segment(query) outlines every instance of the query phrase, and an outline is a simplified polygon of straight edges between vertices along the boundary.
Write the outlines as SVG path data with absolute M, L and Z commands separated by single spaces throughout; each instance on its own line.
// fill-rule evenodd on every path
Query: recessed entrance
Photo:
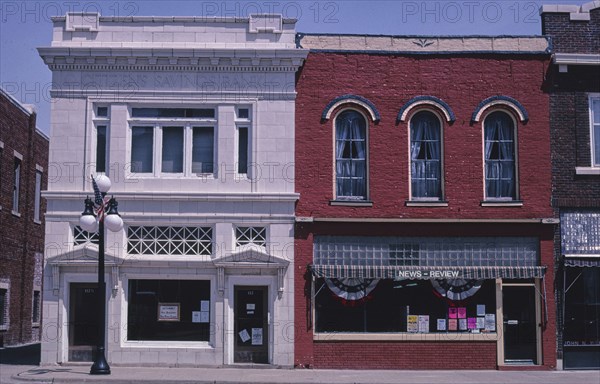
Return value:
M 69 347 L 68 354 L 68 361 L 87 361 L 91 362 L 93 358 L 93 351 L 97 342 L 98 336 L 98 326 L 99 320 L 97 314 L 96 298 L 97 288 L 97 283 L 70 283 L 69 311 L 68 336 Z
M 268 346 L 269 344 L 268 335 L 268 306 L 267 302 L 268 292 L 268 288 L 264 286 L 235 286 L 234 291 L 235 295 L 234 302 L 235 341 L 234 346 L 234 363 L 254 363 L 269 364 Z

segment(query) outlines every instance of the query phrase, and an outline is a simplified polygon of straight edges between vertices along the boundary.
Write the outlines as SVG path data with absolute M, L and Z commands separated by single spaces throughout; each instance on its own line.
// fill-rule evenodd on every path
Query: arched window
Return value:
M 335 122 L 336 192 L 336 198 L 342 200 L 367 200 L 367 141 L 366 134 L 367 124 L 363 115 L 356 111 L 352 110 L 345 110 L 338 115 Z
M 438 200 L 442 199 L 442 183 L 441 170 L 442 166 L 441 157 L 442 150 L 441 139 L 441 125 L 440 121 L 435 114 L 429 111 L 422 111 L 415 114 L 412 118 L 410 124 L 410 133 L 411 179 L 411 199 Z
M 485 189 L 486 199 L 515 200 L 517 197 L 516 192 L 517 188 L 516 177 L 515 122 L 506 112 L 497 111 L 489 114 L 486 118 L 484 124 L 484 147 L 485 169 Z

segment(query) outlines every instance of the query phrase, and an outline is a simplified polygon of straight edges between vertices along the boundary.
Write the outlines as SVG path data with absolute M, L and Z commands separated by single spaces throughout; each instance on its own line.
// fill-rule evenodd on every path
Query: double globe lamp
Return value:
M 105 225 L 111 232 L 119 232 L 123 227 L 123 222 L 117 210 L 118 204 L 113 196 L 105 203 L 105 197 L 111 186 L 111 181 L 106 175 L 98 175 L 96 179 L 92 179 L 95 183 L 95 192 L 99 191 L 101 198 L 96 192 L 96 201 L 92 201 L 88 196 L 85 201 L 85 209 L 80 218 L 80 227 L 85 231 L 98 234 L 98 276 L 97 299 L 97 314 L 99 318 L 98 327 L 98 337 L 96 350 L 93 359 L 93 364 L 90 370 L 90 374 L 110 374 L 110 368 L 106 360 L 105 351 L 106 319 L 106 296 L 105 273 Z

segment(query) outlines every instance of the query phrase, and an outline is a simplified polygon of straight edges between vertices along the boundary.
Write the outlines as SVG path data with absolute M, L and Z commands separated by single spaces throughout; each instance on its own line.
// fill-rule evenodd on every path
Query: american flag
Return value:
M 103 212 L 105 203 L 101 192 L 100 191 L 98 186 L 93 176 L 92 177 L 92 181 L 94 192 L 94 202 L 96 207 L 98 211 L 97 213 L 100 217 L 102 213 Z

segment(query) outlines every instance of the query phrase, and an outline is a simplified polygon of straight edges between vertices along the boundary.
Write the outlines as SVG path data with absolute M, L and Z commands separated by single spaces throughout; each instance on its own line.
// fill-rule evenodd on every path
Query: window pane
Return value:
M 201 302 L 206 301 L 210 302 L 210 281 L 202 280 L 129 280 L 128 319 L 127 336 L 128 340 L 158 340 L 181 341 L 210 341 L 210 311 L 204 311 L 208 317 L 208 321 L 201 320 L 197 322 L 193 322 L 193 312 L 201 312 Z M 162 321 L 159 317 L 161 307 L 165 309 L 168 307 L 179 312 L 178 321 Z
M 97 117 L 107 117 L 108 115 L 108 107 L 97 107 L 97 114 L 96 112 Z
M 426 111 L 416 113 L 411 120 L 411 193 L 413 198 L 441 198 L 441 128 L 439 119 L 433 113 Z
M 248 128 L 243 127 L 238 129 L 238 173 L 245 174 L 247 173 L 248 163 Z
M 162 158 L 162 172 L 167 173 L 183 173 L 183 143 L 184 139 L 183 132 L 184 134 L 183 127 L 163 127 Z
M 132 172 L 141 173 L 151 173 L 153 170 L 153 135 L 154 127 L 133 127 L 132 130 L 131 166 Z
M 477 305 L 484 305 L 486 314 L 495 314 L 496 303 L 495 296 L 495 282 L 491 280 L 482 280 L 477 283 L 481 285 L 468 300 L 463 302 L 453 301 L 439 294 L 430 280 L 407 280 L 395 281 L 391 279 L 372 280 L 366 279 L 330 279 L 327 283 L 326 279 L 318 278 L 315 283 L 315 327 L 317 332 L 345 332 L 378 333 L 393 332 L 398 333 L 411 332 L 408 323 L 408 315 L 428 316 L 419 332 L 431 333 L 438 332 L 458 332 L 459 328 L 450 326 L 451 320 L 457 323 L 457 319 L 451 319 L 449 308 L 463 307 L 467 313 L 465 319 L 477 317 Z M 444 324 L 443 329 L 437 329 L 440 322 Z M 481 326 L 476 328 L 482 330 Z
M 213 173 L 214 149 L 214 131 L 213 127 L 193 127 L 192 168 L 192 173 Z
M 337 198 L 348 199 L 362 200 L 366 199 L 366 185 L 367 181 L 366 168 L 366 122 L 362 115 L 355 111 L 344 111 L 336 119 L 336 174 Z
M 18 212 L 19 208 L 20 180 L 20 176 L 21 162 L 19 159 L 15 158 L 14 163 L 14 171 L 13 198 L 13 206 L 12 210 L 15 212 Z
M 106 148 L 107 134 L 107 130 L 106 126 L 97 126 L 97 134 L 96 157 L 96 172 L 106 172 Z
M 597 99 L 592 99 L 592 123 L 593 145 L 593 150 L 594 154 L 593 159 L 593 166 L 600 166 L 600 98 L 595 98 Z
M 515 133 L 513 121 L 506 113 L 500 112 L 493 112 L 486 118 L 484 126 L 485 145 L 484 149 L 485 159 L 486 198 L 506 198 L 513 199 L 516 197 L 515 168 L 515 154 L 514 135 Z
M 34 207 L 34 220 L 38 221 L 40 220 L 41 200 L 41 189 L 42 177 L 42 173 L 36 170 L 35 185 Z
M 215 118 L 215 113 L 214 108 L 200 108 L 196 109 L 174 108 L 132 108 L 132 117 L 137 118 Z

